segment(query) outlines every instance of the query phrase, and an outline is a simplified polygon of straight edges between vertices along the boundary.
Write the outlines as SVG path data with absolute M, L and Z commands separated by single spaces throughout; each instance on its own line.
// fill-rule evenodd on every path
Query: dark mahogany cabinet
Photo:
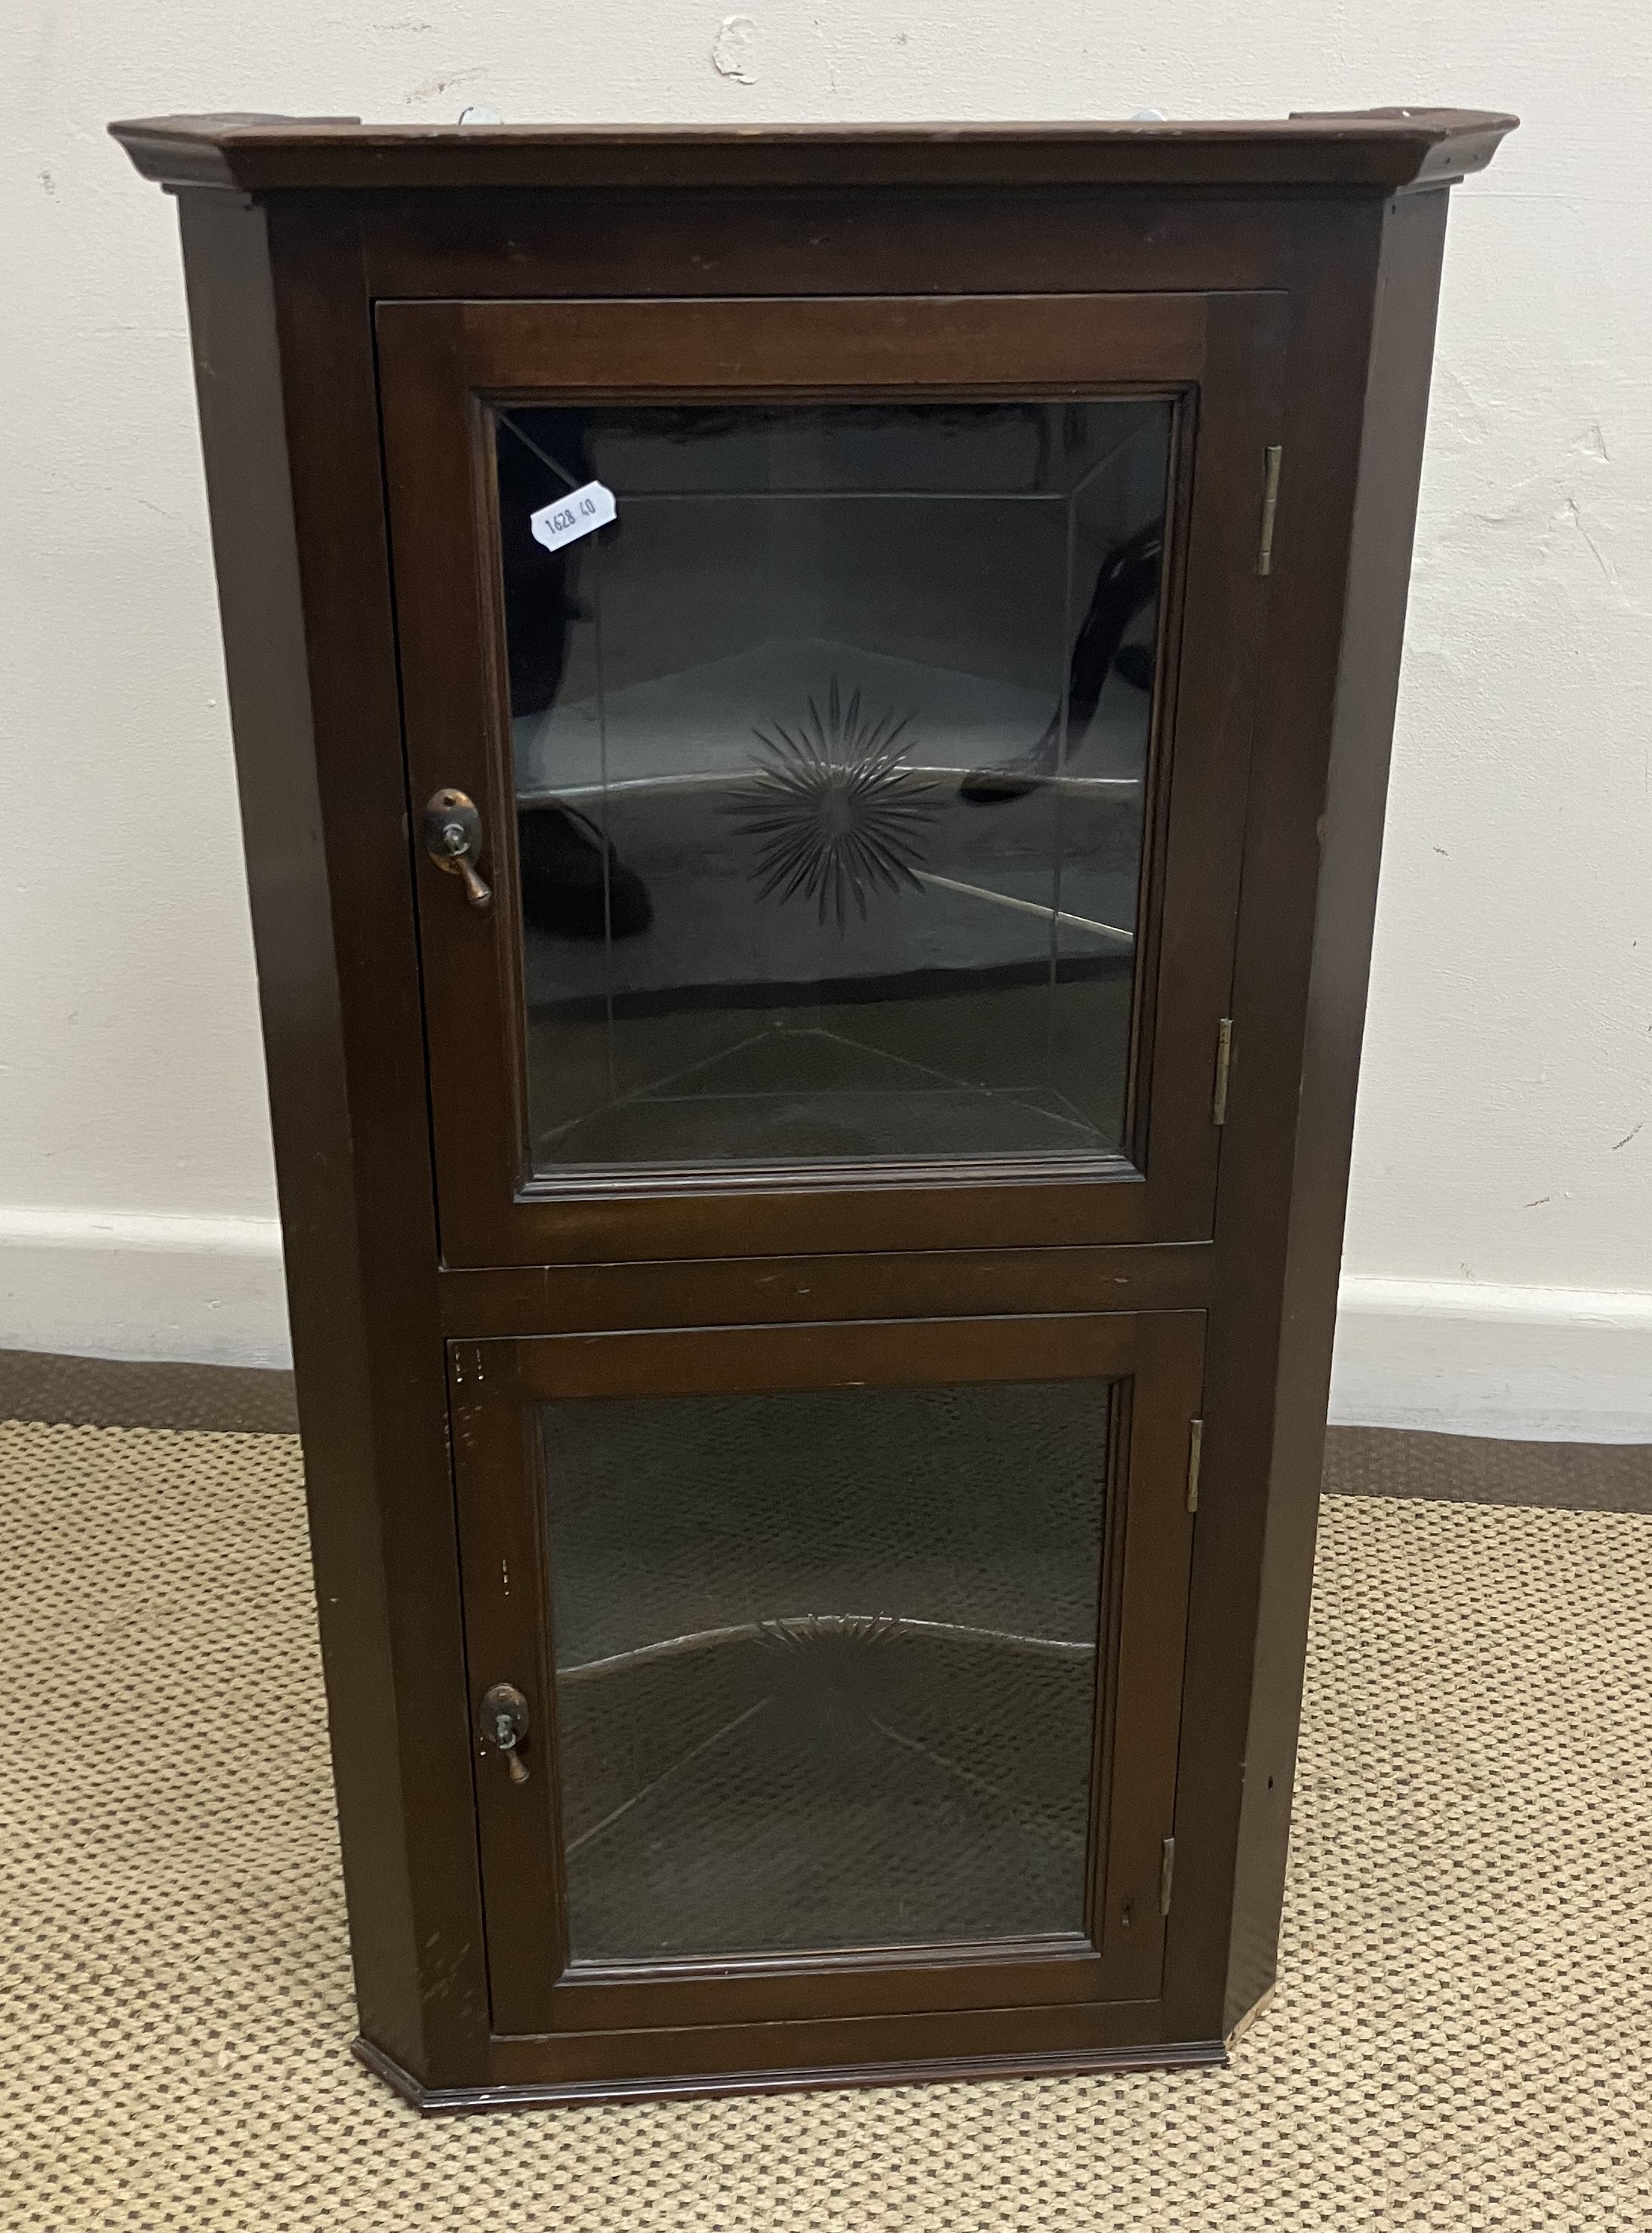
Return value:
M 1490 160 L 1509 117 L 1402 109 L 1256 124 L 761 129 L 400 128 L 237 115 L 117 125 L 135 165 L 179 197 L 253 909 L 363 2059 L 426 2109 L 1219 2059 L 1273 1982 L 1354 1093 L 1448 186 Z

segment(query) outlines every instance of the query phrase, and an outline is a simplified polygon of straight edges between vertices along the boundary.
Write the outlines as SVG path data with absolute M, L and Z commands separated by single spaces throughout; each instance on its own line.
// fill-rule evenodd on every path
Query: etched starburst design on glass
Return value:
M 852 1740 L 867 1728 L 888 1735 L 877 1715 L 889 1686 L 888 1652 L 903 1631 L 896 1616 L 809 1615 L 766 1620 L 758 1624 L 758 1643 L 771 1657 L 767 1671 L 773 1683 L 772 1697 L 793 1722 L 840 1742 Z
M 753 731 L 763 750 L 726 807 L 746 835 L 761 842 L 754 873 L 760 881 L 759 897 L 814 901 L 822 927 L 832 917 L 842 934 L 851 905 L 864 921 L 872 894 L 924 890 L 915 866 L 923 857 L 924 832 L 940 811 L 933 784 L 901 764 L 914 739 L 909 717 L 863 713 L 858 688 L 843 702 L 836 678 L 829 685 L 823 714 L 811 696 L 803 719 L 790 729 L 777 722 Z

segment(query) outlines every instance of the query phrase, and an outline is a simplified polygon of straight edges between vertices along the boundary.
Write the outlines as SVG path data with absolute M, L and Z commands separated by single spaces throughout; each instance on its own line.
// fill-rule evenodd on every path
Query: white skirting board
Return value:
M 133 1360 L 287 1368 L 290 1358 L 279 1224 L 271 1217 L 220 1217 L 0 1208 L 0 1347 Z
M 1652 1294 L 1349 1275 L 1343 1281 L 1330 1415 L 1334 1422 L 1552 1441 L 1652 1442 Z M 0 1208 L 0 1346 L 114 1358 L 282 1367 L 289 1361 L 278 1224 L 273 1219 Z
M 1652 1442 L 1652 1293 L 1384 1278 L 1343 1273 L 1330 1405 L 1333 1422 L 1539 1441 L 1610 1442 Z

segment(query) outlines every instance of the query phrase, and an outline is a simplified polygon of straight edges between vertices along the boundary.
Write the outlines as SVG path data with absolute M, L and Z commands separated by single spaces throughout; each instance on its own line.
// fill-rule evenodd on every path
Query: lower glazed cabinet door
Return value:
M 1202 1366 L 1203 1316 L 1170 1312 L 785 1325 L 454 1342 L 450 1366 L 493 2028 L 499 2074 L 580 2088 L 932 2063 L 1074 2060 L 1155 2040 L 1174 1814 L 1192 1520 L 1187 1483 Z

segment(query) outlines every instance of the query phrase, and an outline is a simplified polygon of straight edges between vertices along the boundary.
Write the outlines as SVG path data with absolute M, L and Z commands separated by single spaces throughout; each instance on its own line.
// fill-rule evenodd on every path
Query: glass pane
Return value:
M 510 409 L 495 428 L 523 896 L 530 1133 L 537 1174 L 966 1157 L 1096 1157 L 1122 1144 L 1171 417 L 1168 403 L 1117 400 L 1062 403 Z
M 574 1959 L 618 1959 L 982 1939 L 1083 1929 L 1109 1389 L 1096 1381 L 569 1402 L 543 1408 L 564 1840 Z

